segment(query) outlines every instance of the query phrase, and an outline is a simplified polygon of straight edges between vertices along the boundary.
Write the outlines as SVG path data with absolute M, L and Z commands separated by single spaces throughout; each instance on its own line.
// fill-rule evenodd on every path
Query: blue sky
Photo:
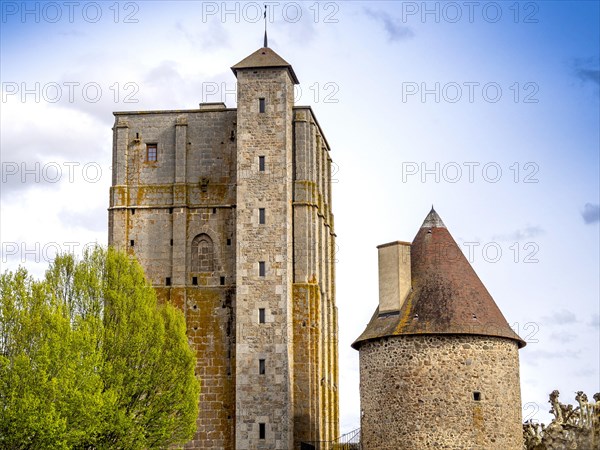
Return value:
M 548 422 L 547 394 L 559 388 L 562 401 L 574 403 L 574 391 L 599 392 L 599 145 L 599 41 L 599 2 L 505 2 L 474 2 L 471 8 L 463 2 L 273 2 L 270 7 L 269 45 L 292 65 L 301 83 L 296 104 L 312 106 L 331 146 L 336 165 L 333 204 L 338 237 L 337 270 L 342 431 L 359 426 L 358 354 L 348 346 L 362 331 L 378 302 L 376 246 L 393 240 L 411 240 L 433 204 L 510 323 L 529 344 L 520 352 L 522 395 L 526 417 Z M 235 78 L 229 68 L 262 45 L 263 22 L 256 18 L 262 2 L 81 2 L 70 12 L 68 2 L 2 2 L 0 73 L 2 92 L 0 111 L 2 271 L 23 264 L 39 276 L 56 250 L 80 249 L 89 242 L 107 243 L 108 192 L 110 184 L 112 111 L 158 109 L 193 109 L 202 101 L 223 101 L 235 107 Z

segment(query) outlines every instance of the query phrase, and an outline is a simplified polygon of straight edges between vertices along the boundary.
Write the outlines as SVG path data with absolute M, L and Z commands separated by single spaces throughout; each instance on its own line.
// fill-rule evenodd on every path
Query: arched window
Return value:
M 212 239 L 206 234 L 200 234 L 193 239 L 191 249 L 192 253 L 191 258 L 191 272 L 210 272 L 214 271 L 214 248 Z

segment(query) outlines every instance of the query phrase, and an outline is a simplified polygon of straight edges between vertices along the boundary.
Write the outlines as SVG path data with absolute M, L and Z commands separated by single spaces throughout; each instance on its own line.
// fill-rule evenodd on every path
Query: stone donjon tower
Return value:
M 412 242 L 394 242 L 379 246 L 379 305 L 362 335 L 352 345 L 359 350 L 362 448 L 366 450 L 435 450 L 442 449 L 521 450 L 523 445 L 518 350 L 526 344 L 511 328 L 436 212 L 432 209 Z
M 299 82 L 291 66 L 266 45 L 231 68 L 237 78 L 238 109 L 227 108 L 221 103 L 205 103 L 195 110 L 115 112 L 113 151 L 113 174 L 109 213 L 109 244 L 126 249 L 138 258 L 162 301 L 174 302 L 185 314 L 189 339 L 198 356 L 197 373 L 201 381 L 200 410 L 197 436 L 185 447 L 191 449 L 298 449 L 302 442 L 332 440 L 339 435 L 337 325 L 334 284 L 334 258 L 335 238 L 331 208 L 331 161 L 328 144 L 311 108 L 294 106 L 294 85 Z

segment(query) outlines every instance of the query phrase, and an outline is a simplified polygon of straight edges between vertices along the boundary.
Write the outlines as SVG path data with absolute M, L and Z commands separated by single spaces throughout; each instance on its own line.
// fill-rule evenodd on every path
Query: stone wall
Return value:
M 361 433 L 363 450 L 441 449 L 520 450 L 523 445 L 522 436 L 518 352 L 517 341 L 494 337 L 448 335 L 389 336 L 363 343 L 360 348 Z
M 235 249 L 235 199 L 236 173 L 235 110 L 213 110 L 137 112 L 116 114 L 113 156 L 114 167 L 109 216 L 109 244 L 126 249 L 137 257 L 156 290 L 160 301 L 170 301 L 184 311 L 189 339 L 196 352 L 197 360 L 196 372 L 201 381 L 197 436 L 185 447 L 192 449 L 213 449 L 234 448 L 235 424 L 235 277 L 236 270 Z M 147 144 L 157 144 L 157 161 L 147 161 Z M 207 265 L 196 264 L 201 250 Z
M 286 70 L 238 71 L 240 99 L 237 111 L 214 105 L 195 110 L 116 113 L 113 144 L 113 184 L 110 195 L 109 222 L 109 244 L 123 248 L 140 260 L 161 301 L 173 303 L 184 311 L 189 339 L 198 357 L 197 371 L 201 384 L 198 431 L 187 449 L 299 448 L 300 442 L 330 440 L 339 436 L 337 326 L 334 283 L 335 237 L 331 207 L 331 162 L 329 148 L 310 107 L 293 108 L 293 89 Z M 147 161 L 147 144 L 157 144 L 157 161 Z M 257 98 L 266 98 L 266 113 L 259 113 Z M 266 277 L 258 276 L 258 261 L 265 261 Z M 266 374 L 258 374 L 258 359 L 266 360 Z M 259 423 L 266 424 L 265 440 L 259 439 Z M 259 224 L 259 208 L 265 208 L 266 224 Z M 265 156 L 265 171 L 259 172 L 258 156 Z M 258 309 L 265 309 L 265 323 L 260 325 Z
M 339 436 L 337 349 L 337 309 L 335 305 L 334 279 L 335 275 L 335 234 L 333 228 L 333 216 L 331 212 L 331 160 L 327 144 L 309 108 L 296 108 L 294 126 L 295 145 L 294 211 L 294 390 L 295 449 L 302 442 L 333 440 Z
M 291 279 L 292 273 L 292 131 L 293 83 L 286 68 L 257 70 L 238 70 L 237 161 L 237 213 L 236 224 L 238 269 L 236 275 L 237 294 L 236 367 L 237 378 L 236 393 L 236 448 L 240 450 L 261 448 L 278 449 L 289 449 L 293 447 L 292 384 L 293 379 Z M 259 311 L 262 307 L 269 320 L 259 324 Z M 265 208 L 265 224 L 259 224 L 259 208 Z M 259 112 L 259 98 L 265 99 L 265 112 Z M 265 158 L 265 171 L 259 168 L 261 156 Z M 259 372 L 260 360 L 264 360 L 264 373 Z M 264 427 L 264 438 L 260 438 L 260 427 Z M 261 261 L 265 272 L 260 274 Z

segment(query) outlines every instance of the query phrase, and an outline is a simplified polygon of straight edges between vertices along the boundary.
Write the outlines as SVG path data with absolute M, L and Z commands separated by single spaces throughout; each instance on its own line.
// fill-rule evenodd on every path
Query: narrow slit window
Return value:
M 265 98 L 259 98 L 259 112 L 261 113 L 265 113 Z
M 171 208 L 173 207 L 169 208 L 169 214 L 173 214 L 173 208 Z
M 225 285 L 225 278 L 226 277 L 222 276 L 220 278 L 220 285 Z
M 265 224 L 265 208 L 259 208 L 259 224 Z
M 135 244 L 135 241 L 134 240 L 130 240 L 130 245 L 132 248 Z
M 259 276 L 264 277 L 266 276 L 266 268 L 265 263 L 264 261 L 260 261 L 259 264 Z
M 135 215 L 136 210 L 135 209 L 131 209 L 131 214 L 134 215 Z
M 170 246 L 173 246 L 173 239 L 170 239 Z
M 171 286 L 171 278 L 169 277 L 167 277 L 165 281 L 165 285 L 167 286 Z
M 259 171 L 264 172 L 265 170 L 265 156 L 259 156 Z
M 226 242 L 227 246 L 230 246 L 231 244 L 231 240 L 229 237 Z
M 198 285 L 198 279 L 195 275 L 193 278 L 192 276 L 192 285 Z
M 266 366 L 265 359 L 259 359 L 259 373 L 260 375 L 264 375 L 266 372 Z
M 259 423 L 259 439 L 263 440 L 266 439 L 266 427 L 265 423 Z
M 266 314 L 265 316 L 266 311 L 265 308 L 259 308 L 259 323 L 263 324 L 266 322 L 265 317 L 266 319 Z
M 146 153 L 146 161 L 150 162 L 154 162 L 157 161 L 157 144 L 147 144 Z

